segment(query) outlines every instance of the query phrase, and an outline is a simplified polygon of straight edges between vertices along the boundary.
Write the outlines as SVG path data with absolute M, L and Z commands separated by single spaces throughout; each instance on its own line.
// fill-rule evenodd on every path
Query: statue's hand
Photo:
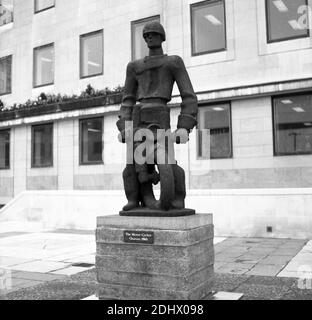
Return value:
M 123 131 L 119 133 L 118 138 L 119 142 L 121 143 L 125 143 L 126 142 L 125 139 L 125 132 L 123 129 Z
M 131 137 L 132 135 L 133 137 L 133 133 L 131 127 L 130 129 L 126 129 L 121 131 L 118 136 L 118 138 L 119 142 L 123 143 L 127 143 L 125 142 L 130 141 Z
M 175 131 L 175 142 L 178 144 L 186 144 L 189 140 L 189 134 L 188 130 L 181 128 Z

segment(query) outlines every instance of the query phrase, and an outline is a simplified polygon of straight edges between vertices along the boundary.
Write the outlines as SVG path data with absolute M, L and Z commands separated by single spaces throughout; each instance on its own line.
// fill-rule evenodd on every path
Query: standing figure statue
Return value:
M 154 138 L 153 142 L 155 154 L 162 150 L 166 158 L 170 158 L 169 154 L 170 142 L 165 143 L 165 147 L 159 147 L 158 130 L 170 131 L 170 110 L 167 104 L 171 100 L 174 83 L 176 82 L 182 99 L 181 110 L 178 120 L 177 129 L 172 135 L 174 142 L 184 144 L 188 142 L 190 132 L 197 124 L 198 102 L 182 58 L 178 56 L 169 56 L 163 53 L 162 44 L 166 39 L 165 29 L 159 22 L 151 22 L 146 24 L 143 30 L 143 36 L 149 49 L 149 56 L 132 62 L 128 64 L 123 98 L 117 125 L 120 132 L 119 138 L 120 142 L 127 143 L 127 124 L 132 121 L 133 125 L 132 137 L 138 130 L 151 130 Z M 155 215 L 174 216 L 194 214 L 194 210 L 185 210 L 185 203 L 186 191 L 184 170 L 178 166 L 176 161 L 172 162 L 161 162 L 158 155 L 152 163 L 138 163 L 135 158 L 133 163 L 128 163 L 123 173 L 124 187 L 128 202 L 120 215 Z M 146 139 L 135 139 L 131 141 L 134 152 Z M 153 184 L 157 185 L 160 181 L 160 199 L 156 200 L 153 190 Z

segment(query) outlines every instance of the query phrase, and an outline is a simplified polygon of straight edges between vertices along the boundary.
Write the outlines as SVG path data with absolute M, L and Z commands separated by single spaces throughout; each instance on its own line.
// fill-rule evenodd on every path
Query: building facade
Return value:
M 241 223 L 249 224 L 247 235 L 265 235 L 277 229 L 285 229 L 280 233 L 285 237 L 290 223 L 298 235 L 311 236 L 312 217 L 308 216 L 312 192 L 312 71 L 311 0 L 126 0 L 105 1 L 97 0 L 1 0 L 0 5 L 8 18 L 1 19 L 0 32 L 0 98 L 6 107 L 37 98 L 41 93 L 77 95 L 90 84 L 96 89 L 111 88 L 123 85 L 127 63 L 147 54 L 141 35 L 144 22 L 156 19 L 164 25 L 168 36 L 163 50 L 170 55 L 178 55 L 183 58 L 199 100 L 199 132 L 192 132 L 189 146 L 177 146 L 177 158 L 186 171 L 187 185 L 191 195 L 203 197 L 198 210 L 212 210 L 223 206 L 219 196 L 240 196 L 240 204 L 249 195 L 253 196 L 249 207 L 236 206 L 238 222 L 225 214 L 235 209 L 223 208 L 222 214 L 216 216 L 217 230 L 225 234 L 235 234 L 231 230 Z M 25 190 L 122 190 L 122 172 L 125 160 L 125 147 L 117 142 L 116 115 L 120 106 L 114 104 L 102 106 L 0 121 L 0 204 L 6 203 Z M 261 207 L 262 195 L 278 197 L 282 203 L 293 203 L 292 196 L 296 196 L 296 208 L 274 204 Z M 171 103 L 172 127 L 176 127 L 180 98 L 175 87 L 175 95 Z

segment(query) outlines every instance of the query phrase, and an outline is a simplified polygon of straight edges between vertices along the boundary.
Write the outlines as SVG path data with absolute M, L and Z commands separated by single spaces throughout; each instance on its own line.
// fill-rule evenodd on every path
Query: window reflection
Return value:
M 0 26 L 13 22 L 13 8 L 14 0 L 0 0 Z
M 54 80 L 54 45 L 52 44 L 50 45 L 49 45 L 37 48 L 34 51 L 34 87 L 46 85 L 53 84 Z
M 0 95 L 2 94 L 6 94 L 11 93 L 11 81 L 12 61 L 12 56 L 10 56 L 8 57 L 0 58 Z
M 196 4 L 191 6 L 192 22 L 192 51 L 193 55 L 206 53 L 224 50 L 226 49 L 226 38 L 225 15 L 225 9 L 223 0 L 217 1 L 206 1 L 202 3 Z
M 280 155 L 312 154 L 312 95 L 302 95 L 298 96 L 292 96 L 280 98 L 276 98 L 274 101 L 274 108 L 275 154 Z
M 132 22 L 132 59 L 135 60 L 143 58 L 149 54 L 149 50 L 143 37 L 143 29 L 146 23 L 154 21 L 156 21 L 160 22 L 160 17 L 158 16 L 154 16 L 156 17 L 152 17 L 145 19 L 141 20 Z
M 37 125 L 32 127 L 32 167 L 47 167 L 53 165 L 53 124 L 46 124 L 42 125 Z
M 214 106 L 204 107 L 199 109 L 199 120 L 198 143 L 198 157 L 206 159 L 214 159 L 229 158 L 232 156 L 231 131 L 231 119 L 230 104 L 220 104 Z
M 298 9 L 302 6 L 307 6 L 307 0 L 266 0 L 267 10 L 268 39 L 270 42 L 275 41 L 279 41 L 297 38 L 307 36 L 309 35 L 309 28 L 304 27 L 299 23 L 302 13 L 298 13 Z
M 10 131 L 8 130 L 2 130 L 4 131 L 0 131 L 0 169 L 8 169 L 10 166 Z
M 80 125 L 80 162 L 83 164 L 102 163 L 102 157 L 103 145 L 102 141 L 103 129 L 103 118 L 97 118 L 95 119 L 91 119 L 81 120 Z
M 99 75 L 103 73 L 103 32 L 101 31 L 92 33 L 81 36 L 81 71 L 80 73 L 81 77 L 85 77 Z

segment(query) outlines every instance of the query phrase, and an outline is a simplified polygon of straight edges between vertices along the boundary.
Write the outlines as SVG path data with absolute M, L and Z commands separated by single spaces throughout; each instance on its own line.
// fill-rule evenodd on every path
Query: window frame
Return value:
M 0 134 L 3 133 L 7 132 L 9 135 L 9 153 L 8 157 L 9 161 L 9 165 L 4 167 L 0 167 L 0 171 L 10 170 L 11 168 L 11 129 L 9 128 L 7 129 L 0 129 Z
M 10 58 L 11 60 L 11 76 L 10 83 L 11 81 L 10 86 L 10 91 L 2 93 L 0 93 L 0 97 L 1 96 L 12 94 L 12 86 L 13 82 L 12 79 L 13 71 L 12 73 L 13 69 L 13 56 L 12 54 L 7 56 L 1 57 L 0 56 L 0 61 L 3 60 Z
M 33 50 L 33 87 L 34 89 L 43 87 L 48 86 L 54 85 L 55 81 L 55 47 L 54 42 L 48 44 L 36 47 Z M 54 64 L 53 70 L 54 68 L 53 77 L 53 81 L 50 83 L 38 85 L 35 84 L 36 80 L 36 58 L 35 51 L 38 50 L 43 49 L 48 47 L 53 47 L 54 54 L 53 55 L 53 66 Z
M 37 8 L 36 3 L 38 1 L 34 0 L 34 14 L 37 14 L 50 9 L 54 8 L 56 5 L 56 0 L 54 0 L 54 4 L 53 5 L 40 10 L 38 10 L 37 11 L 36 6 Z
M 101 29 L 87 33 L 79 35 L 79 47 L 80 45 L 79 52 L 79 69 L 80 67 L 79 74 L 80 80 L 90 78 L 101 76 L 105 75 L 104 74 L 104 29 Z M 82 59 L 82 42 L 83 38 L 94 35 L 96 34 L 101 34 L 102 38 L 102 55 L 101 53 L 102 68 L 101 72 L 96 74 L 84 76 L 82 74 L 82 69 L 83 64 Z
M 227 51 L 228 47 L 227 42 L 227 26 L 226 11 L 226 7 L 225 0 L 206 0 L 199 2 L 191 4 L 190 5 L 190 12 L 191 32 L 191 56 L 194 57 L 198 56 Z M 224 48 L 217 49 L 200 52 L 195 53 L 195 41 L 194 26 L 194 22 L 195 20 L 193 16 L 193 10 L 194 8 L 204 6 L 205 4 L 218 3 L 216 2 L 221 2 L 223 3 L 224 15 L 224 31 L 225 29 L 224 36 L 225 44 Z
M 221 102 L 211 103 L 203 103 L 199 104 L 198 121 L 199 119 L 196 129 L 197 129 L 196 140 L 196 159 L 201 161 L 222 160 L 226 160 L 233 159 L 234 155 L 233 144 L 233 137 L 232 116 L 232 101 L 219 101 Z M 225 105 L 226 103 L 229 107 L 229 130 L 230 140 L 229 138 L 230 146 L 230 153 L 228 157 L 224 157 L 206 158 L 202 156 L 199 156 L 199 137 L 198 137 L 200 130 L 200 118 L 201 114 L 200 113 L 201 109 L 203 109 L 211 107 L 215 107 L 221 105 Z
M 48 168 L 52 168 L 54 165 L 54 123 L 52 122 L 46 122 L 48 123 L 44 123 L 36 124 L 31 126 L 31 168 L 33 169 Z M 46 126 L 44 125 L 48 125 L 52 126 L 51 144 L 52 144 L 51 163 L 47 165 L 35 165 L 34 162 L 34 129 L 37 127 Z
M 283 153 L 277 152 L 277 146 L 276 141 L 277 143 L 276 134 L 276 129 L 275 112 L 276 100 L 279 99 L 293 97 L 305 95 L 311 95 L 312 97 L 312 91 L 308 91 L 306 92 L 294 93 L 286 94 L 271 96 L 271 103 L 272 117 L 272 121 L 273 149 L 273 156 L 276 157 L 285 157 L 306 156 L 312 156 L 312 153 L 308 153 L 300 152 L 291 154 L 289 153 Z
M 140 19 L 136 20 L 130 22 L 131 26 L 130 30 L 131 34 L 131 60 L 134 61 L 135 59 L 135 50 L 134 46 L 135 34 L 134 29 L 136 24 L 140 24 L 145 22 L 146 23 L 150 21 L 156 20 L 157 17 L 161 23 L 161 15 L 159 14 L 157 15 L 156 15 Z M 142 36 L 143 38 L 143 35 Z
M 266 29 L 267 43 L 269 44 L 286 41 L 295 40 L 305 38 L 309 38 L 310 36 L 310 28 L 307 29 L 307 34 L 305 35 L 296 36 L 292 36 L 284 38 L 272 40 L 270 36 L 270 32 L 271 28 L 269 16 L 270 11 L 269 6 L 270 8 L 268 1 L 271 1 L 269 0 L 264 0 L 265 4 L 266 25 Z M 304 5 L 309 6 L 309 0 L 305 0 L 306 4 Z
M 83 118 L 79 119 L 79 166 L 89 166 L 102 165 L 104 164 L 104 160 L 102 156 L 102 160 L 98 161 L 88 162 L 84 162 L 83 159 L 83 143 L 82 145 L 83 140 L 82 127 L 83 122 L 92 120 L 101 119 L 102 134 L 101 143 L 102 150 L 101 154 L 103 154 L 104 148 L 103 133 L 104 135 L 104 118 L 102 117 L 97 116 L 93 117 Z

